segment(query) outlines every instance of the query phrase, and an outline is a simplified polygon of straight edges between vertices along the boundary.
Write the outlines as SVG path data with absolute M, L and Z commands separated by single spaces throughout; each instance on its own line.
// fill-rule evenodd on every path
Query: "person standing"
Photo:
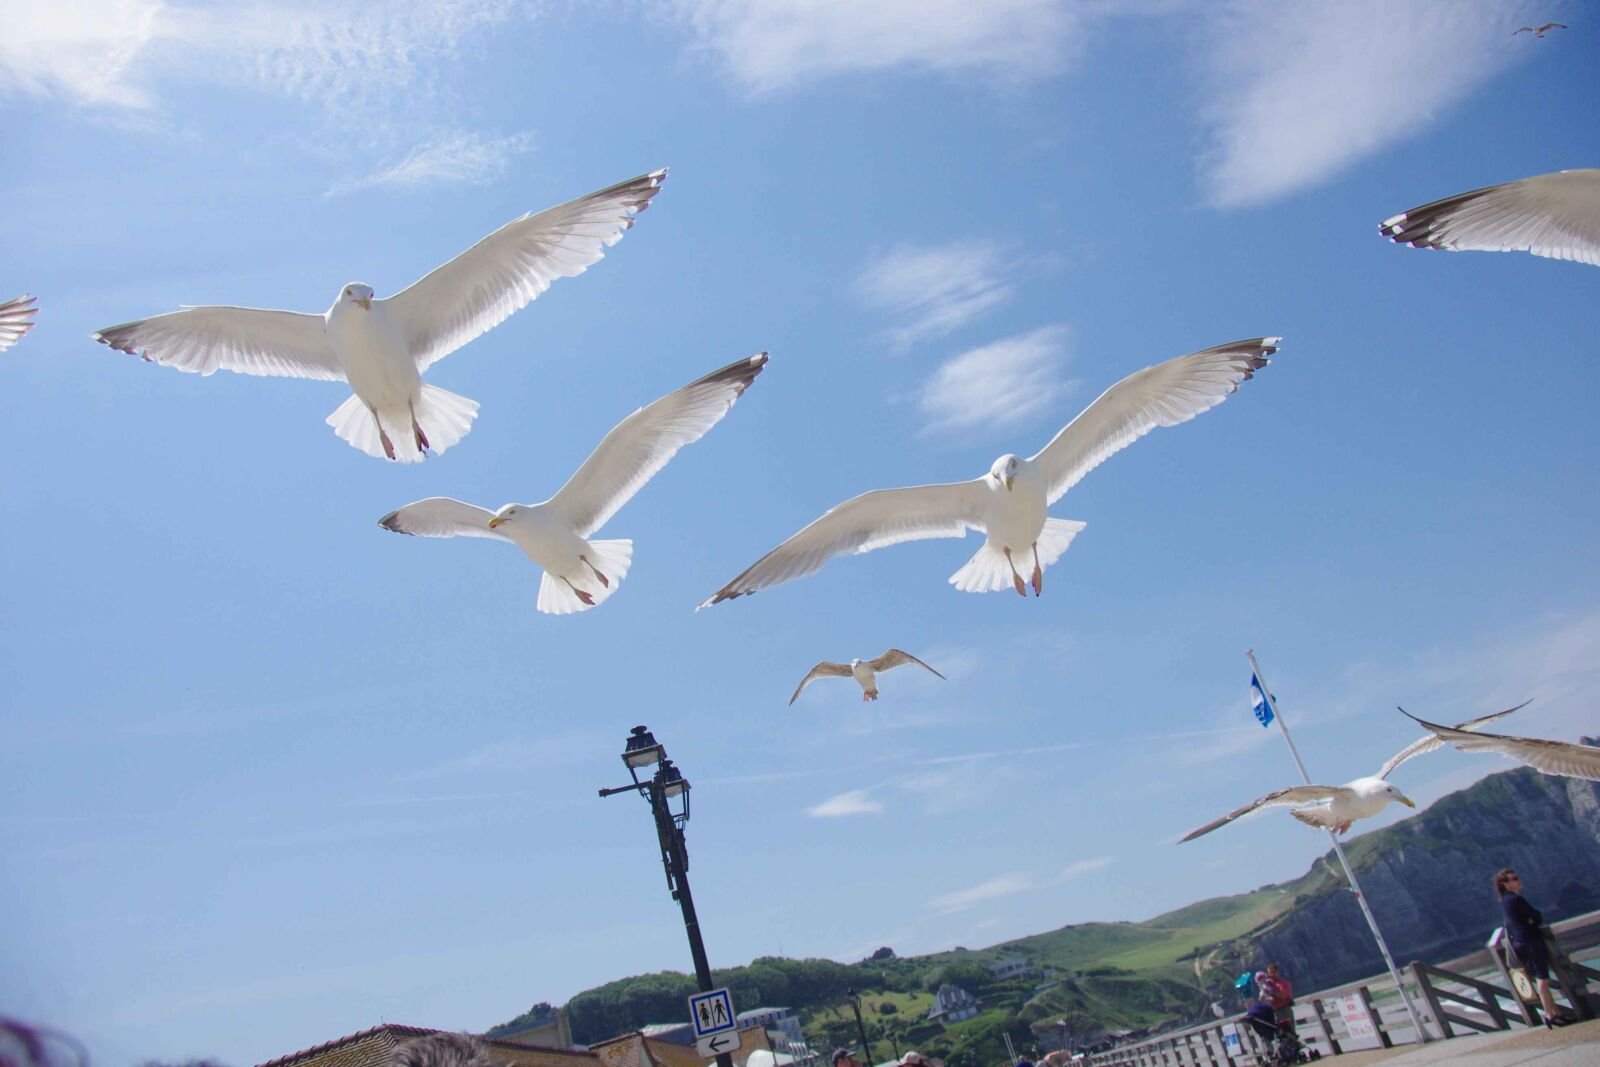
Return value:
M 1542 914 L 1522 897 L 1522 880 L 1512 868 L 1503 868 L 1493 877 L 1493 884 L 1503 911 L 1505 933 L 1529 978 L 1534 982 L 1544 1013 L 1546 1027 L 1565 1026 L 1574 1020 L 1572 1016 L 1556 1008 L 1549 986 L 1550 957 L 1544 931 Z

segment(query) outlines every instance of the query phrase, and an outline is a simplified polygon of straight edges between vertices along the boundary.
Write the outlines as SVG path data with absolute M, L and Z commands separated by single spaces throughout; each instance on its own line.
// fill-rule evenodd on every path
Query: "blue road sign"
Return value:
M 687 999 L 696 1040 L 735 1029 L 737 1024 L 731 1001 L 731 996 L 727 987 L 693 995 Z

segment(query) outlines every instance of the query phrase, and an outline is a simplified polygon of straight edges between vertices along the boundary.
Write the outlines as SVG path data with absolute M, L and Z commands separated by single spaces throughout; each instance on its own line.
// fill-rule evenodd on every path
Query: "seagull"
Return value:
M 537 504 L 506 504 L 494 511 L 445 497 L 433 497 L 409 504 L 381 518 L 379 525 L 398 534 L 439 537 L 468 536 L 511 541 L 544 571 L 536 604 L 538 611 L 559 615 L 583 611 L 607 600 L 629 571 L 633 549 L 632 540 L 588 540 L 612 516 L 684 446 L 698 440 L 721 419 L 766 366 L 768 354 L 763 352 L 721 368 L 638 410 L 614 427 L 568 482 L 552 498 Z
M 1433 738 L 1439 743 L 1449 742 L 1461 750 L 1494 752 L 1522 762 L 1545 774 L 1600 781 L 1600 748 L 1589 745 L 1485 733 L 1466 733 L 1463 727 L 1452 728 L 1425 721 L 1400 710 L 1432 732 Z
M 876 674 L 907 664 L 917 664 L 940 678 L 945 679 L 942 674 L 918 658 L 898 649 L 892 648 L 873 660 L 852 659 L 848 664 L 823 661 L 816 664 L 800 683 L 788 702 L 790 707 L 813 680 L 820 677 L 853 677 L 862 688 L 862 701 L 876 701 L 879 696 L 876 680 Z
M 1415 803 L 1385 779 L 1399 766 L 1415 756 L 1435 750 L 1445 743 L 1438 736 L 1427 734 L 1411 743 L 1384 763 L 1376 775 L 1356 779 L 1342 786 L 1302 785 L 1275 790 L 1185 835 L 1178 843 L 1186 842 L 1207 834 L 1241 817 L 1265 808 L 1291 806 L 1290 814 L 1301 822 L 1346 834 L 1354 820 L 1375 816 L 1392 800 L 1415 809 Z M 1454 730 L 1469 732 L 1518 710 L 1528 702 L 1458 724 Z
M 1565 24 L 1551 21 L 1546 23 L 1540 27 L 1524 26 L 1513 32 L 1513 36 L 1517 35 L 1523 32 L 1532 32 L 1536 38 L 1543 38 L 1549 30 L 1557 28 L 1565 29 L 1569 27 Z
M 1086 523 L 1047 517 L 1046 510 L 1094 467 L 1156 427 L 1180 424 L 1217 405 L 1268 362 L 1281 338 L 1263 337 L 1213 347 L 1140 370 L 1109 388 L 1030 459 L 1008 454 L 997 458 L 987 475 L 971 481 L 869 491 L 836 506 L 746 569 L 696 608 L 702 608 L 815 572 L 832 556 L 864 552 L 905 541 L 964 536 L 967 528 L 985 532 L 985 544 L 949 580 L 959 591 L 987 592 L 1011 587 L 1026 597 L 1020 567 L 1031 567 L 1031 582 L 1036 596 L 1042 592 L 1043 570 L 1058 559 Z
M 1380 233 L 1399 244 L 1447 250 L 1526 251 L 1539 256 L 1600 266 L 1600 168 L 1587 168 L 1544 174 L 1451 196 L 1393 216 L 1380 224 Z
M 220 368 L 251 375 L 293 377 L 347 382 L 355 393 L 325 420 L 339 437 L 369 455 L 406 462 L 420 462 L 429 450 L 441 453 L 469 433 L 478 403 L 421 381 L 422 371 L 498 324 L 545 291 L 554 279 L 581 274 L 615 244 L 657 193 L 667 174 L 663 168 L 509 223 L 394 296 L 378 299 L 370 285 L 353 281 L 343 287 L 327 311 L 319 314 L 225 306 L 195 307 L 106 328 L 90 336 L 110 347 L 188 372 L 210 375 Z
M 35 324 L 37 312 L 36 297 L 25 294 L 11 300 L 0 303 L 0 352 L 15 346 Z

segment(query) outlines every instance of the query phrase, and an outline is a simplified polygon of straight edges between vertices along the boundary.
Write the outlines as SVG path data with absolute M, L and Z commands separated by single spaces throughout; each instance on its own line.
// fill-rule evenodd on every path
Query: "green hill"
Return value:
M 1085 1044 L 1104 1033 L 1200 1018 L 1212 1001 L 1226 996 L 1237 973 L 1275 959 L 1303 990 L 1325 987 L 1381 970 L 1381 960 L 1330 852 L 1297 879 L 1234 896 L 1199 901 L 1145 921 L 1077 924 L 972 951 L 965 949 L 901 959 L 885 948 L 857 964 L 767 957 L 713 974 L 739 1005 L 787 1005 L 796 1008 L 813 1049 L 860 1044 L 846 990 L 856 989 L 876 1061 L 911 1047 L 960 1067 L 1005 1063 L 1003 1035 L 1009 1034 L 1019 1051 Z M 1351 841 L 1345 847 L 1376 913 L 1411 917 L 1405 927 L 1385 931 L 1398 960 L 1450 956 L 1475 946 L 1498 921 L 1498 906 L 1484 887 L 1492 870 L 1512 864 L 1541 890 L 1541 906 L 1551 920 L 1600 907 L 1600 824 L 1600 784 L 1546 776 L 1524 769 L 1491 776 L 1408 819 Z M 576 1040 L 589 1043 L 651 1023 L 680 1019 L 694 980 L 684 973 L 664 972 L 614 981 L 579 994 L 565 1005 Z M 926 1018 L 937 988 L 954 983 L 981 1000 L 978 1016 L 945 1027 Z M 1040 972 L 1024 980 L 997 981 L 988 966 L 1015 957 L 1027 960 Z

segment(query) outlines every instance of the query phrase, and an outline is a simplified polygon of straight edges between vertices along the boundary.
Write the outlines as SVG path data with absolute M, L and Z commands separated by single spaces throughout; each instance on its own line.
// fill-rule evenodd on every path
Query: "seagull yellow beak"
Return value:
M 1411 808 L 1415 809 L 1416 805 L 1413 801 L 1404 795 L 1401 795 L 1396 798 L 1400 802 Z
M 372 302 L 370 297 L 368 298 L 359 298 L 354 301 L 365 310 L 370 311 Z
M 1004 483 L 1008 491 L 1012 490 L 1014 475 L 1007 475 L 1004 480 Z
M 503 524 L 506 520 L 500 517 L 495 517 L 490 519 L 487 525 L 490 530 L 494 529 Z

